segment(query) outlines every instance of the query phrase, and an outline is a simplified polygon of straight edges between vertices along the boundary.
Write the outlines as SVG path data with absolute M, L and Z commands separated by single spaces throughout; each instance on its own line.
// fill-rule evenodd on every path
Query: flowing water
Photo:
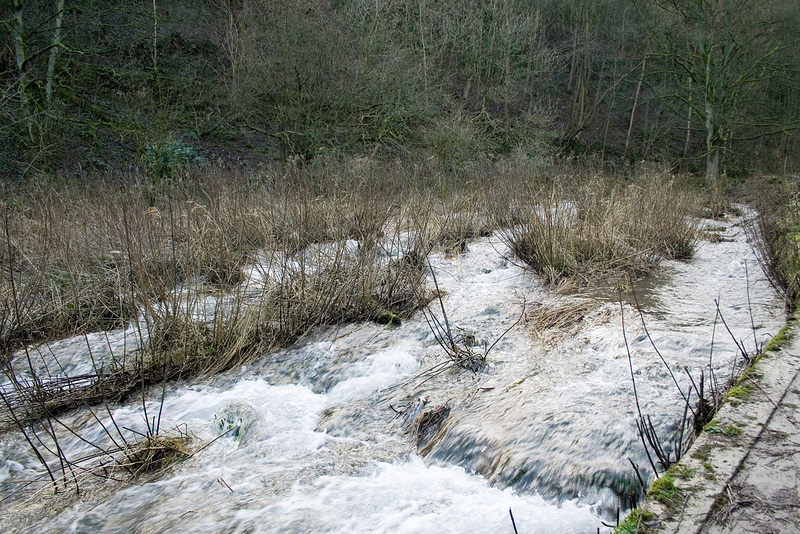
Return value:
M 144 432 L 146 419 L 161 411 L 161 428 L 180 427 L 206 447 L 160 476 L 128 485 L 93 483 L 82 498 L 63 503 L 43 490 L 36 499 L 10 498 L 23 482 L 41 476 L 41 467 L 19 436 L 4 436 L 0 442 L 0 496 L 6 509 L 4 523 L 22 532 L 409 532 L 513 532 L 509 507 L 520 532 L 581 533 L 609 532 L 603 524 L 639 485 L 629 460 L 637 464 L 644 477 L 652 475 L 636 430 L 637 412 L 630 375 L 633 368 L 641 411 L 650 415 L 658 431 L 667 438 L 680 422 L 684 404 L 666 366 L 687 392 L 690 372 L 696 379 L 710 364 L 721 383 L 741 361 L 731 337 L 718 321 L 715 300 L 731 332 L 752 352 L 783 325 L 782 303 L 762 274 L 740 225 L 723 222 L 725 240 L 702 243 L 692 261 L 666 263 L 657 278 L 636 286 L 649 339 L 628 292 L 620 305 L 618 294 L 560 295 L 542 287 L 535 277 L 516 263 L 498 237 L 477 240 L 457 257 L 435 256 L 431 259 L 453 334 L 492 349 L 481 372 L 452 367 L 423 374 L 446 358 L 421 312 L 395 328 L 368 323 L 319 330 L 296 347 L 263 356 L 253 364 L 205 381 L 170 386 L 161 402 L 160 389 L 146 400 L 111 408 L 117 426 Z M 122 331 L 55 343 L 35 357 L 38 366 L 61 364 L 69 374 L 91 371 L 87 345 L 101 362 L 122 343 L 135 344 L 136 332 Z M 64 418 L 87 441 L 108 442 L 105 431 L 85 410 Z M 525 320 L 544 307 L 563 310 L 554 315 L 573 318 L 552 330 L 542 330 L 540 321 Z M 72 457 L 93 452 L 87 442 L 65 435 L 61 444 Z M 436 301 L 431 309 L 443 317 Z M 108 415 L 97 415 L 110 427 Z

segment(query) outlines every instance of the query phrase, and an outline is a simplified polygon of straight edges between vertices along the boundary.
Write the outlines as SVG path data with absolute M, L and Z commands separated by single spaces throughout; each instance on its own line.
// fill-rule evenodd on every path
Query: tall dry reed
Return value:
M 572 280 L 587 282 L 628 276 L 639 277 L 652 272 L 663 259 L 682 259 L 691 257 L 697 242 L 697 230 L 693 218 L 697 212 L 697 206 L 690 196 L 677 188 L 672 180 L 656 177 L 629 183 L 615 183 L 599 178 L 578 184 L 553 183 L 543 186 L 529 186 L 513 206 L 518 215 L 525 212 L 519 223 L 503 230 L 504 239 L 516 254 L 549 284 Z

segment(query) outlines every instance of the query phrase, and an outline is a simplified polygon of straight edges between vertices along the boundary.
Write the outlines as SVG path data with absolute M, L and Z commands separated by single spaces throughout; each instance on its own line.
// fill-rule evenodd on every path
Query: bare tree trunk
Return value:
M 706 104 L 706 115 L 705 119 L 706 137 L 706 180 L 709 187 L 712 191 L 716 192 L 718 185 L 719 171 L 720 149 L 717 143 L 715 132 L 714 117 L 713 107 L 707 99 Z
M 630 141 L 634 122 L 635 114 L 638 104 L 641 88 L 643 81 L 646 62 L 646 57 L 642 61 L 642 70 L 637 85 L 633 106 L 631 112 L 624 150 L 623 154 L 623 158 L 627 158 L 630 145 Z
M 57 55 L 61 44 L 61 32 L 63 20 L 65 0 L 56 0 L 56 7 L 55 24 L 52 45 L 49 56 L 46 78 L 46 85 L 45 89 L 46 101 L 49 105 L 52 100 L 52 87 Z
M 511 40 L 508 36 L 504 36 L 503 43 L 503 68 L 504 72 L 503 76 L 504 96 L 503 120 L 506 128 L 508 128 L 510 123 L 510 116 L 509 112 L 511 97 Z M 503 33 L 507 33 L 512 26 L 509 18 L 510 10 L 507 5 L 503 6 L 505 14 L 505 23 L 503 29 Z
M 706 180 L 709 187 L 712 191 L 716 192 L 718 186 L 719 168 L 719 150 L 718 141 L 716 133 L 716 122 L 718 119 L 715 114 L 714 105 L 714 91 L 711 68 L 711 53 L 707 50 L 706 55 L 705 88 L 704 89 L 705 113 L 706 145 Z
M 12 4 L 13 36 L 14 51 L 17 70 L 17 84 L 20 101 L 20 107 L 26 126 L 27 133 L 30 141 L 34 142 L 34 137 L 33 118 L 31 114 L 29 98 L 28 97 L 28 67 L 26 53 L 23 12 L 24 4 L 24 0 L 13 0 Z
M 158 26 L 158 14 L 157 9 L 156 0 L 152 0 L 153 12 L 153 39 L 152 62 L 154 74 L 158 74 L 157 57 Z
M 591 15 L 587 7 L 581 5 L 577 11 L 574 29 L 572 66 L 571 64 L 568 86 L 573 90 L 573 97 L 570 105 L 569 116 L 562 138 L 563 145 L 577 138 L 585 128 L 590 114 L 590 108 L 594 107 L 590 101 L 590 84 L 592 73 L 591 57 L 589 44 L 591 35 L 590 30 L 590 19 Z M 577 34 L 582 31 L 582 38 Z
M 222 45 L 229 61 L 231 78 L 236 81 L 238 73 L 240 42 L 241 36 L 238 30 L 237 16 L 231 6 L 231 2 L 222 0 L 216 5 L 222 10 L 227 22 Z
M 686 133 L 684 149 L 682 159 L 686 160 L 688 156 L 689 149 L 691 138 L 692 119 L 693 109 L 691 101 L 692 80 L 691 76 L 688 81 L 689 87 L 690 102 L 689 104 L 687 118 Z
M 423 15 L 423 11 L 425 7 L 425 0 L 419 0 L 419 27 L 422 50 L 423 58 L 423 78 L 425 95 L 424 95 L 426 107 L 429 103 L 428 71 L 428 60 L 426 43 L 425 38 L 425 31 Z

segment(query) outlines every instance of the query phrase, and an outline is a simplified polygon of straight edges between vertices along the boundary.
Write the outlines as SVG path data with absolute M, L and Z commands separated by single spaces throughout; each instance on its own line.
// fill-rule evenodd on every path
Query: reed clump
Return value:
M 692 256 L 699 235 L 692 218 L 698 212 L 690 196 L 680 191 L 671 179 L 659 177 L 628 183 L 618 183 L 598 178 L 576 185 L 556 183 L 527 189 L 517 204 L 516 211 L 528 213 L 520 223 L 503 230 L 503 237 L 515 254 L 535 271 L 549 284 L 558 284 L 568 280 L 584 284 L 609 279 L 644 276 L 653 271 L 663 259 L 685 259 Z

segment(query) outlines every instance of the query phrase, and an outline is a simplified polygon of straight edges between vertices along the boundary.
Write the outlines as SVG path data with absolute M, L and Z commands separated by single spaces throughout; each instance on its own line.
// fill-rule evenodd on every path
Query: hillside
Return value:
M 252 165 L 265 159 L 310 159 L 323 155 L 361 154 L 384 158 L 436 159 L 445 170 L 458 172 L 480 161 L 511 153 L 529 157 L 589 157 L 596 161 L 620 163 L 653 160 L 713 176 L 794 165 L 798 142 L 794 131 L 800 118 L 800 52 L 796 38 L 800 22 L 800 8 L 759 0 L 689 2 L 549 0 L 532 4 L 521 0 L 447 2 L 443 0 L 382 0 L 294 1 L 216 0 L 188 1 L 4 0 L 0 7 L 0 112 L 0 174 L 16 178 L 38 173 L 106 172 L 138 167 L 156 171 L 166 163 L 219 162 Z

